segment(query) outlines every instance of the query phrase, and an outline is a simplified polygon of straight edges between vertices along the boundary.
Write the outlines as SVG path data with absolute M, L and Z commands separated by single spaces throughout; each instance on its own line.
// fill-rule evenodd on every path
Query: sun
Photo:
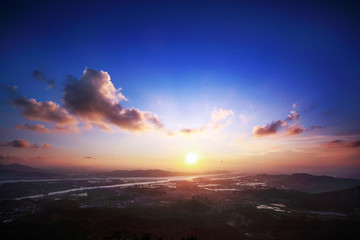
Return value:
M 196 164 L 199 158 L 198 154 L 194 153 L 189 153 L 186 155 L 186 159 L 185 160 L 187 164 L 191 165 Z

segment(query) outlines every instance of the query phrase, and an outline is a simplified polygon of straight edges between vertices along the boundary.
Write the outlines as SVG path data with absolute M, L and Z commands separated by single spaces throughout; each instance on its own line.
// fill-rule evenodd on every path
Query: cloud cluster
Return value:
M 51 130 L 47 128 L 42 124 L 31 124 L 25 123 L 27 124 L 18 124 L 14 126 L 14 129 L 18 130 L 23 129 L 21 130 L 26 130 L 33 131 L 41 133 L 51 133 Z
M 19 94 L 16 87 L 4 86 L 12 97 L 11 102 L 14 107 L 18 108 L 22 116 L 28 120 L 38 121 L 53 124 L 50 129 L 41 124 L 19 124 L 14 126 L 14 129 L 18 129 L 34 131 L 41 133 L 46 133 L 59 132 L 64 133 L 77 132 L 83 128 L 91 128 L 95 126 L 106 131 L 112 131 L 112 127 L 115 126 L 121 129 L 132 131 L 143 131 L 149 129 L 158 129 L 172 136 L 177 133 L 189 134 L 202 132 L 208 129 L 218 129 L 231 123 L 234 116 L 233 110 L 221 108 L 218 109 L 214 108 L 211 114 L 211 121 L 205 125 L 198 128 L 182 128 L 179 132 L 174 132 L 165 128 L 157 115 L 151 112 L 132 108 L 125 107 L 123 103 L 127 101 L 126 97 L 122 93 L 120 88 L 115 88 L 108 73 L 87 68 L 86 67 L 80 80 L 70 75 L 69 74 L 63 93 L 62 106 L 52 101 L 40 102 L 32 98 L 29 99 Z M 48 84 L 53 83 L 46 78 L 45 74 L 38 70 L 35 70 L 32 75 L 37 81 L 44 82 Z
M 302 126 L 301 127 L 298 123 L 294 123 L 296 124 L 293 124 L 286 129 L 286 134 L 289 135 L 296 135 L 300 134 L 305 131 L 306 131 L 306 128 Z
M 293 110 L 292 110 L 285 120 L 280 120 L 274 121 L 266 125 L 262 126 L 254 126 L 253 129 L 253 136 L 256 137 L 264 137 L 270 135 L 279 134 L 282 130 L 284 131 L 286 135 L 297 135 L 307 130 L 304 126 L 299 125 L 298 121 L 292 124 L 290 124 L 291 121 L 300 119 L 300 114 Z
M 67 110 L 63 108 L 56 103 L 51 101 L 43 102 L 37 102 L 34 98 L 28 99 L 23 97 L 20 97 L 13 99 L 12 104 L 16 107 L 21 109 L 21 113 L 26 119 L 31 120 L 46 122 L 50 122 L 55 123 L 61 125 L 76 125 L 78 122 L 74 117 L 69 114 Z
M 278 133 L 278 132 L 283 126 L 287 125 L 286 121 L 280 120 L 276 121 L 274 121 L 264 126 L 255 126 L 253 129 L 253 135 L 257 137 L 260 137 L 269 135 Z
M 290 113 L 287 117 L 285 121 L 298 120 L 300 118 L 300 114 L 295 111 L 291 110 L 293 111 L 290 111 Z
M 312 130 L 323 129 L 327 127 L 324 126 L 314 125 L 309 128 Z
M 16 129 L 21 129 L 35 131 L 42 133 L 59 132 L 64 133 L 75 132 L 79 132 L 79 124 L 83 123 L 82 128 L 89 128 L 96 126 L 106 131 L 112 131 L 111 126 L 116 126 L 122 129 L 133 131 L 141 131 L 153 128 L 158 129 L 163 129 L 163 125 L 156 114 L 148 111 L 144 111 L 134 108 L 126 108 L 119 102 L 127 100 L 121 92 L 121 88 L 116 89 L 111 81 L 109 74 L 103 71 L 98 71 L 87 68 L 84 71 L 83 76 L 79 79 L 69 76 L 64 88 L 63 107 L 53 101 L 39 102 L 32 98 L 28 99 L 18 93 L 17 87 L 6 85 L 2 86 L 11 94 L 11 102 L 13 106 L 19 109 L 22 116 L 29 120 L 45 122 L 54 124 L 53 128 L 49 129 L 41 124 L 20 124 L 13 127 Z M 32 75 L 37 81 L 44 82 L 48 84 L 52 84 L 41 71 L 35 70 Z
M 180 133 L 188 135 L 199 133 L 203 132 L 208 129 L 214 129 L 216 130 L 221 128 L 231 123 L 234 116 L 234 112 L 230 109 L 218 108 L 220 109 L 214 108 L 211 114 L 211 121 L 205 125 L 201 127 L 195 128 L 183 128 L 178 132 Z M 172 135 L 175 133 L 169 132 L 168 135 Z
M 232 110 L 230 109 L 225 109 L 223 108 L 217 109 L 215 107 L 211 115 L 212 123 L 214 128 L 216 129 L 229 124 L 231 123 L 234 116 L 234 114 Z
M 47 79 L 45 74 L 39 70 L 35 70 L 32 74 L 31 76 L 37 81 L 40 82 L 46 83 L 47 85 L 47 89 L 54 88 L 55 88 L 55 80 L 53 79 Z
M 181 133 L 189 135 L 197 133 L 201 133 L 201 132 L 205 131 L 206 127 L 204 126 L 205 127 L 197 128 L 183 128 L 180 130 L 180 134 Z
M 66 84 L 64 91 L 64 106 L 74 115 L 78 117 L 88 124 L 97 126 L 105 130 L 109 130 L 111 124 L 123 129 L 134 131 L 140 131 L 154 127 L 158 129 L 164 127 L 156 115 L 150 112 L 140 110 L 133 108 L 125 108 L 119 102 L 127 100 L 121 92 L 121 88 L 116 89 L 111 81 L 109 74 L 103 71 L 98 71 L 86 68 L 83 75 L 80 80 L 73 79 Z
M 23 139 L 18 139 L 20 140 L 15 140 L 8 142 L 6 141 L 2 143 L 0 143 L 0 146 L 6 146 L 18 148 L 39 148 L 39 145 L 37 144 L 33 144 L 31 145 L 28 141 Z M 52 146 L 48 143 L 44 143 L 42 146 L 42 148 L 51 148 Z
M 347 141 L 336 139 L 337 140 L 330 141 L 325 144 L 327 147 L 332 148 L 353 148 L 360 147 L 360 140 L 348 141 Z
M 48 143 L 44 143 L 42 146 L 42 148 L 47 149 L 53 148 L 52 147 L 52 145 Z
M 19 140 L 15 140 L 8 142 L 6 142 L 6 141 L 1 144 L 1 146 L 9 146 L 19 148 L 26 148 L 35 147 L 36 149 L 37 145 L 35 145 L 31 146 L 29 142 L 26 140 L 21 139 Z

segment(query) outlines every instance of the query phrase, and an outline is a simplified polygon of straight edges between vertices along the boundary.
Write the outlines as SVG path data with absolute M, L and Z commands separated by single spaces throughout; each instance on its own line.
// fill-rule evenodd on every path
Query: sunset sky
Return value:
M 312 1 L 244 1 L 237 3 L 226 1 L 133 1 L 23 1 L 9 1 L 1 7 L 0 72 L 1 94 L 0 101 L 0 164 L 18 163 L 39 167 L 89 167 L 95 169 L 159 169 L 181 171 L 227 170 L 245 172 L 301 172 L 352 175 L 360 172 L 360 9 L 355 1 L 323 1 L 317 4 Z M 184 160 L 190 152 L 196 156 L 197 162 L 191 165 Z

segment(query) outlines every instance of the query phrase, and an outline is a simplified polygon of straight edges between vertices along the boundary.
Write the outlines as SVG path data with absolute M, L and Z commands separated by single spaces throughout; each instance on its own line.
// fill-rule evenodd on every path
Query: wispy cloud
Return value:
M 34 71 L 31 75 L 36 81 L 46 83 L 47 85 L 47 89 L 54 88 L 55 88 L 55 80 L 53 79 L 48 79 L 44 73 L 42 71 L 38 70 L 34 70 Z
M 48 143 L 44 143 L 42 146 L 42 148 L 47 149 L 53 148 L 52 147 L 52 145 Z
M 1 87 L 2 85 L 2 89 L 3 89 L 13 97 L 15 97 L 19 96 L 18 86 L 14 86 L 6 84 L 2 84 Z
M 6 141 L 0 144 L 0 146 L 5 146 L 19 148 L 39 148 L 39 145 L 37 144 L 33 144 L 31 145 L 28 141 L 23 139 L 19 139 L 19 140 L 8 141 L 8 142 Z M 42 146 L 42 148 L 51 148 L 51 145 L 47 143 L 44 143 Z
M 214 108 L 212 113 L 211 115 L 212 123 L 211 123 L 215 129 L 220 128 L 231 123 L 234 116 L 234 114 L 232 110 L 231 109 L 219 108 L 220 109 Z
M 14 126 L 14 129 L 19 130 L 26 130 L 33 131 L 41 133 L 51 133 L 51 130 L 47 128 L 42 124 L 31 124 L 25 123 L 27 124 L 18 124 Z
M 333 109 L 327 109 L 326 111 L 322 112 L 323 115 L 328 116 L 336 114 L 338 111 L 339 110 Z
M 232 123 L 232 122 L 234 115 L 233 111 L 231 109 L 219 108 L 214 108 L 212 112 L 211 113 L 211 120 L 206 124 L 200 127 L 190 128 L 182 128 L 179 132 L 175 132 L 175 133 L 171 132 L 167 135 L 175 135 L 176 133 L 180 133 L 188 135 L 190 135 L 204 132 L 204 131 L 212 129 L 217 130 L 227 125 Z
M 353 148 L 360 147 L 360 140 L 347 141 L 336 139 L 337 140 L 330 141 L 326 143 L 325 142 L 325 146 L 329 147 L 330 148 Z
M 205 131 L 206 127 L 205 126 L 201 128 L 183 128 L 180 130 L 180 134 L 181 133 L 189 135 L 197 133 L 200 133 Z
M 305 131 L 306 131 L 306 127 L 305 129 L 304 126 L 301 126 L 297 123 L 295 123 L 293 124 L 287 128 L 286 129 L 286 134 L 291 135 L 296 135 L 300 134 Z
M 324 126 L 314 125 L 310 127 L 310 130 L 314 130 L 327 128 Z

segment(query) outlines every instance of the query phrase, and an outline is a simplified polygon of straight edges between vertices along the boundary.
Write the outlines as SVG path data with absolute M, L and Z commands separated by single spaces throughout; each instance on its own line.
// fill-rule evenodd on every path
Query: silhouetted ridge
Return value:
M 313 193 L 327 192 L 348 189 L 353 187 L 360 186 L 360 181 L 352 179 L 338 178 L 327 176 L 316 176 L 304 173 L 297 173 L 290 175 L 273 175 L 263 174 L 250 177 L 247 179 L 255 179 L 259 181 L 264 181 L 270 186 L 276 188 L 289 189 L 296 190 L 304 192 Z

